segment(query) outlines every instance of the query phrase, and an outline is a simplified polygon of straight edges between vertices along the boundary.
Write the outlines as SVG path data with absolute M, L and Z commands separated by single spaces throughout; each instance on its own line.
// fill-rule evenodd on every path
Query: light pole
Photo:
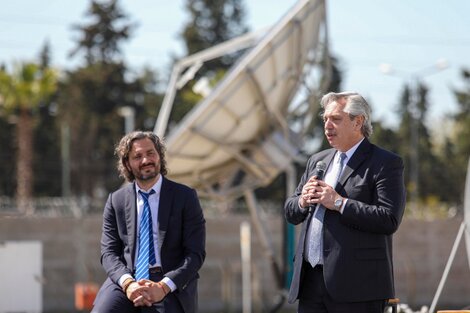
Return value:
M 420 111 L 418 106 L 419 98 L 417 94 L 423 78 L 439 72 L 448 68 L 449 66 L 447 60 L 443 58 L 441 58 L 434 64 L 413 72 L 408 72 L 398 71 L 392 67 L 392 65 L 384 63 L 380 64 L 379 69 L 383 74 L 404 78 L 407 84 L 410 88 L 410 136 L 410 179 L 411 183 L 410 198 L 412 204 L 417 204 L 419 199 L 419 127 Z
M 118 109 L 118 114 L 123 117 L 124 117 L 125 125 L 125 134 L 127 134 L 133 131 L 135 127 L 135 110 L 133 107 L 127 106 L 123 106 Z

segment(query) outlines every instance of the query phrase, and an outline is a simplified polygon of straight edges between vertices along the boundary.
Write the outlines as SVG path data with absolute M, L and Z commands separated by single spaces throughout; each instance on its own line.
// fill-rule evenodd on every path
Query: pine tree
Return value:
M 109 63 L 122 61 L 122 55 L 120 45 L 123 41 L 129 39 L 135 25 L 127 22 L 128 17 L 120 8 L 117 0 L 113 0 L 106 3 L 93 0 L 87 14 L 91 19 L 91 23 L 87 25 L 75 25 L 74 29 L 80 32 L 81 36 L 77 41 L 78 45 L 70 54 L 72 57 L 84 50 L 85 54 L 85 58 L 88 65 L 99 63 Z
M 58 100 L 62 127 L 70 129 L 70 147 L 72 184 L 71 188 L 74 195 L 84 195 L 99 198 L 122 183 L 115 170 L 114 153 L 114 145 L 124 133 L 124 119 L 119 114 L 121 107 L 129 107 L 139 114 L 138 121 L 145 120 L 142 116 L 149 112 L 147 107 L 150 98 L 154 100 L 153 107 L 159 102 L 159 97 L 153 91 L 155 80 L 151 71 L 146 71 L 140 76 L 130 78 L 129 70 L 124 61 L 121 44 L 130 38 L 134 24 L 128 21 L 128 17 L 119 6 L 116 0 L 108 2 L 92 1 L 87 14 L 91 19 L 89 24 L 74 27 L 80 34 L 76 48 L 72 51 L 71 56 L 84 55 L 85 65 L 67 73 L 61 84 Z M 136 124 L 139 129 L 144 128 L 142 124 Z
M 397 135 L 400 143 L 399 149 L 399 154 L 404 158 L 405 166 L 405 181 L 408 191 L 408 200 L 416 204 L 419 202 L 434 201 L 433 202 L 442 200 L 441 183 L 444 178 L 441 172 L 437 172 L 433 169 L 440 168 L 439 160 L 434 152 L 429 131 L 425 123 L 429 109 L 428 94 L 429 90 L 423 83 L 419 82 L 413 87 L 405 84 L 401 97 L 399 112 L 401 119 Z
M 453 198 L 459 200 L 459 204 L 463 203 L 463 199 L 465 182 L 466 175 L 470 175 L 468 171 L 468 165 L 470 161 L 470 71 L 467 69 L 461 69 L 461 76 L 463 80 L 463 87 L 460 89 L 454 89 L 454 94 L 456 98 L 458 106 L 458 110 L 453 116 L 455 124 L 454 127 L 454 135 L 449 141 L 447 151 L 451 155 L 444 159 L 446 165 L 452 162 L 453 175 L 452 182 L 455 186 L 453 189 Z

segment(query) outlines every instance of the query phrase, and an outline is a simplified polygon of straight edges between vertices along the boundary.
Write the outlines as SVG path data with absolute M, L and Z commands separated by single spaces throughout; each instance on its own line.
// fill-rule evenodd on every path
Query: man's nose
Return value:
M 332 124 L 330 120 L 328 119 L 327 118 L 324 122 L 324 127 L 325 129 L 330 128 L 331 128 Z

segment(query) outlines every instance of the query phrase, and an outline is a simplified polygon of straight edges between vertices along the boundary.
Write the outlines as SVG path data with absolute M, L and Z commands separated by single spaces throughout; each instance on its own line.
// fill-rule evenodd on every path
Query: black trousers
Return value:
M 298 313 L 383 313 L 385 308 L 385 300 L 381 300 L 364 302 L 354 302 L 340 303 L 333 300 L 328 293 L 324 282 L 323 271 L 323 267 L 320 265 L 315 266 L 315 268 L 311 267 L 310 263 L 304 261 L 303 268 L 305 270 L 299 293 L 299 298 Z
M 161 303 L 155 303 L 150 307 L 135 307 L 133 303 L 127 297 L 120 286 L 113 283 L 102 285 L 95 302 L 94 307 L 91 312 L 94 313 L 165 313 L 184 313 L 182 306 L 174 293 L 169 293 Z M 155 281 L 160 281 L 163 277 L 162 273 L 150 273 L 150 280 Z

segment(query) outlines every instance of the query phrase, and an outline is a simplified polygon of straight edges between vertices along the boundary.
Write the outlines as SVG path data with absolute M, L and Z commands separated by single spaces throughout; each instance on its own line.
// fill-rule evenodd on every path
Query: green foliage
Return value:
M 443 158 L 444 162 L 450 170 L 448 175 L 451 176 L 449 188 L 453 188 L 453 192 L 454 200 L 459 200 L 459 204 L 463 202 L 464 188 L 466 175 L 470 175 L 467 171 L 470 158 L 470 71 L 467 69 L 462 69 L 461 74 L 463 82 L 463 87 L 460 89 L 454 89 L 454 93 L 458 106 L 457 112 L 452 116 L 454 121 L 453 133 L 446 139 L 446 143 Z
M 405 167 L 405 182 L 408 194 L 408 201 L 412 202 L 410 207 L 441 207 L 442 202 L 451 205 L 461 205 L 462 201 L 463 182 L 465 173 L 463 162 L 456 162 L 460 153 L 456 146 L 462 147 L 458 142 L 457 138 L 446 138 L 441 146 L 437 146 L 437 141 L 433 139 L 425 122 L 429 108 L 428 95 L 429 89 L 420 82 L 413 86 L 405 85 L 400 96 L 398 113 L 401 121 L 397 130 L 385 129 L 378 123 L 374 123 L 374 132 L 372 139 L 375 143 L 400 155 L 404 159 Z M 458 118 L 454 127 L 459 128 Z M 468 137 L 461 141 L 468 143 Z
M 92 22 L 87 25 L 75 25 L 74 29 L 80 32 L 81 37 L 78 41 L 77 47 L 71 52 L 71 56 L 75 55 L 80 51 L 84 50 L 87 64 L 99 63 L 101 62 L 106 63 L 114 61 L 119 61 L 121 56 L 121 51 L 119 47 L 123 40 L 128 40 L 135 25 L 126 23 L 127 17 L 118 5 L 117 0 L 113 0 L 106 3 L 93 0 L 87 14 Z
M 131 73 L 123 60 L 121 44 L 129 39 L 135 26 L 120 8 L 116 0 L 106 2 L 93 0 L 87 13 L 89 24 L 76 26 L 78 32 L 77 45 L 71 55 L 84 54 L 84 65 L 63 74 L 56 93 L 58 75 L 50 66 L 51 56 L 48 42 L 41 51 L 39 64 L 31 63 L 15 64 L 11 73 L 5 65 L 0 66 L 0 164 L 0 195 L 14 195 L 21 179 L 15 177 L 16 169 L 12 164 L 22 158 L 19 148 L 19 125 L 31 126 L 34 131 L 30 148 L 34 157 L 31 165 L 34 178 L 31 182 L 35 196 L 55 196 L 61 194 L 61 126 L 70 127 L 72 195 L 101 196 L 121 184 L 115 169 L 114 145 L 123 134 L 124 120 L 118 110 L 125 106 L 135 109 L 135 124 L 138 129 L 152 130 L 164 95 L 157 92 L 158 74 L 149 69 L 141 73 Z M 398 114 L 401 121 L 396 129 L 387 128 L 379 121 L 373 121 L 374 131 L 370 141 L 402 156 L 405 162 L 405 178 L 409 196 L 416 190 L 418 197 L 409 207 L 417 209 L 407 212 L 414 216 L 429 217 L 432 211 L 434 215 L 445 216 L 448 206 L 461 206 L 463 199 L 463 189 L 470 149 L 470 70 L 462 70 L 463 87 L 454 90 L 458 108 L 440 142 L 435 141 L 425 122 L 429 109 L 428 90 L 423 84 L 406 85 L 398 98 Z M 187 55 L 209 48 L 247 32 L 244 7 L 241 0 L 186 0 L 189 18 L 180 35 L 184 41 Z M 173 124 L 178 123 L 203 98 L 192 91 L 193 82 L 189 82 L 176 96 L 174 109 L 170 118 Z M 241 53 L 237 53 L 206 63 L 196 77 L 207 76 L 214 87 Z M 256 191 L 258 197 L 282 203 L 285 196 L 285 175 L 280 175 L 272 184 Z M 332 58 L 332 79 L 326 91 L 341 91 L 342 72 L 337 59 Z M 311 140 L 321 141 L 321 149 L 329 147 L 323 136 L 323 124 L 320 116 L 310 124 Z M 296 164 L 299 176 L 303 171 L 304 164 Z M 417 186 L 413 180 L 413 172 L 416 168 L 418 175 Z M 318 99 L 309 99 L 311 105 L 319 106 Z M 417 154 L 419 163 L 412 160 Z
M 447 202 L 443 202 L 439 197 L 432 195 L 413 203 L 408 203 L 405 212 L 405 219 L 423 220 L 427 220 L 446 219 L 451 218 L 455 216 L 457 212 L 456 207 L 452 205 Z
M 248 28 L 245 24 L 245 11 L 242 0 L 186 0 L 186 8 L 189 13 L 190 17 L 183 30 L 181 37 L 184 41 L 186 48 L 186 54 L 190 55 L 246 33 Z M 220 69 L 228 69 L 235 61 L 240 56 L 238 52 L 233 55 L 225 56 L 221 58 L 207 62 L 199 74 L 204 75 L 208 73 L 213 73 Z
M 114 146 L 123 134 L 124 126 L 124 120 L 119 114 L 119 108 L 124 107 L 129 107 L 134 109 L 138 115 L 136 126 L 144 130 L 145 117 L 149 105 L 156 106 L 148 101 L 149 94 L 156 102 L 161 99 L 151 92 L 146 91 L 149 77 L 140 77 L 130 82 L 125 79 L 128 70 L 122 63 L 95 63 L 68 73 L 67 79 L 62 82 L 58 98 L 60 120 L 71 128 L 71 161 L 74 166 L 72 170 L 73 182 L 72 189 L 74 193 L 92 195 L 98 187 L 107 190 L 117 187 L 121 182 L 117 176 L 114 163 Z M 150 75 L 148 71 L 145 75 Z
M 458 112 L 454 115 L 455 123 L 455 135 L 454 139 L 456 146 L 456 154 L 461 158 L 460 163 L 465 165 L 470 155 L 470 84 L 470 70 L 462 69 L 461 75 L 464 85 L 462 89 L 453 91 L 455 95 L 458 105 Z
M 320 99 L 315 99 L 315 101 L 310 104 L 319 108 L 319 113 L 309 126 L 310 130 L 311 138 L 306 140 L 319 140 L 320 144 L 317 150 L 320 151 L 325 149 L 330 148 L 329 144 L 324 135 L 324 126 L 322 113 L 320 107 Z M 342 81 L 343 81 L 341 69 L 339 61 L 335 56 L 329 55 L 328 58 L 330 58 L 331 74 L 329 83 L 326 87 L 325 94 L 331 92 L 340 92 L 342 89 Z M 313 151 L 306 151 L 307 153 L 311 153 Z M 323 64 L 327 60 L 322 60 Z M 322 81 L 326 78 L 324 77 Z
M 60 134 L 57 122 L 57 117 L 54 112 L 54 102 L 48 102 L 39 106 L 36 117 L 37 121 L 37 125 L 33 140 L 34 152 L 33 165 L 34 181 L 33 191 L 35 196 L 41 196 L 48 197 L 61 195 L 61 162 L 62 162 L 60 150 Z
M 57 75 L 52 69 L 33 63 L 15 64 L 12 74 L 8 73 L 4 67 L 0 72 L 0 107 L 5 116 L 10 116 L 10 120 L 15 121 L 14 136 L 15 143 L 14 145 L 17 149 L 15 154 L 16 158 L 15 175 L 16 180 L 12 185 L 16 183 L 15 192 L 19 211 L 23 213 L 31 212 L 31 207 L 30 200 L 33 196 L 34 178 L 33 168 L 34 140 L 33 132 L 36 126 L 38 111 L 41 105 L 46 107 L 48 102 L 56 90 L 57 85 L 56 83 Z
M 13 196 L 16 188 L 15 173 L 15 168 L 13 165 L 16 158 L 16 151 L 14 145 L 14 124 L 9 121 L 9 116 L 0 114 L 0 147 L 1 145 L 0 154 L 0 173 L 3 173 L 0 176 L 0 196 Z
M 243 2 L 239 0 L 187 0 L 186 7 L 190 16 L 189 20 L 184 27 L 184 29 L 180 35 L 183 40 L 186 47 L 186 55 L 188 56 L 221 43 L 239 36 L 248 31 L 248 27 L 245 26 L 245 10 L 243 6 Z M 192 89 L 197 80 L 204 76 L 209 78 L 211 85 L 215 86 L 217 82 L 221 80 L 227 71 L 235 62 L 240 57 L 241 52 L 229 55 L 206 62 L 202 68 L 195 74 L 195 79 L 187 83 L 175 96 L 173 107 L 170 117 L 170 128 L 180 122 L 184 117 L 198 102 L 202 100 L 202 96 L 195 93 Z
M 49 67 L 50 59 L 49 45 L 45 44 L 40 56 L 41 64 L 29 63 L 21 65 L 15 63 L 13 73 L 8 73 L 5 65 L 1 71 L 2 99 L 7 95 L 8 101 L 2 104 L 2 109 L 0 115 L 0 147 L 0 172 L 4 174 L 0 178 L 0 195 L 14 196 L 19 179 L 16 177 L 17 167 L 11 165 L 21 156 L 18 149 L 18 129 L 21 111 L 27 111 L 26 115 L 32 118 L 29 126 L 36 130 L 31 139 L 26 139 L 29 143 L 34 154 L 32 161 L 28 166 L 32 166 L 32 190 L 33 194 L 60 195 L 60 166 L 60 151 L 55 119 L 51 114 L 53 97 L 55 93 L 57 74 Z
M 114 146 L 123 135 L 124 127 L 124 119 L 119 113 L 122 107 L 132 108 L 136 114 L 135 124 L 138 129 L 152 129 L 155 120 L 148 122 L 149 117 L 156 117 L 156 104 L 161 101 L 161 95 L 155 94 L 156 74 L 147 69 L 140 75 L 133 73 L 132 77 L 128 67 L 122 62 L 120 43 L 128 38 L 133 25 L 124 23 L 127 18 L 117 5 L 117 0 L 106 3 L 92 1 L 88 14 L 92 19 L 92 23 L 76 28 L 82 33 L 75 52 L 85 50 L 86 65 L 66 73 L 61 83 L 57 101 L 59 107 L 58 111 L 60 122 L 70 128 L 70 156 L 72 184 L 71 189 L 73 195 L 85 195 L 98 198 L 106 195 L 108 191 L 118 187 L 122 182 L 118 177 L 115 166 Z
M 1 96 L 0 103 L 1 108 L 9 114 L 14 114 L 21 109 L 32 110 L 37 109 L 41 102 L 55 92 L 57 75 L 55 71 L 49 68 L 42 70 L 38 64 L 32 63 L 25 63 L 21 64 L 15 64 L 11 74 L 4 69 L 0 70 L 0 92 Z

